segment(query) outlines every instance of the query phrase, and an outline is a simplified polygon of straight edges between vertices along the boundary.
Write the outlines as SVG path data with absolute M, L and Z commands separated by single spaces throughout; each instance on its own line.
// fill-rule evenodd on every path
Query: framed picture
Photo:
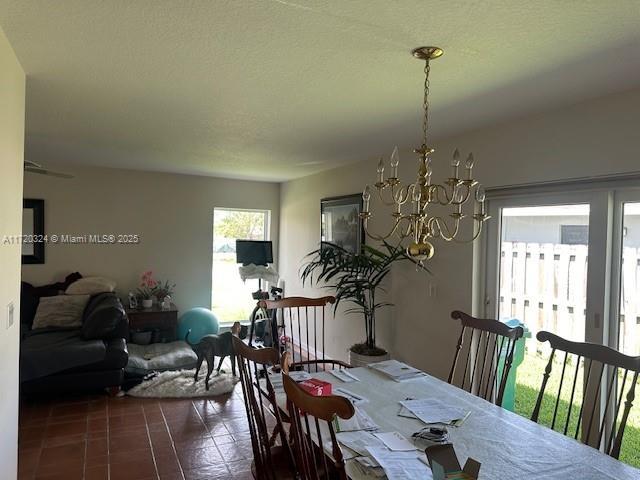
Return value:
M 22 228 L 23 239 L 22 246 L 22 264 L 44 264 L 45 260 L 44 221 L 44 200 L 38 199 L 23 199 L 23 205 Z
M 359 253 L 364 239 L 364 233 L 362 221 L 359 216 L 362 210 L 362 194 L 354 194 L 345 196 L 321 199 L 321 244 L 327 242 L 338 245 L 353 253 Z

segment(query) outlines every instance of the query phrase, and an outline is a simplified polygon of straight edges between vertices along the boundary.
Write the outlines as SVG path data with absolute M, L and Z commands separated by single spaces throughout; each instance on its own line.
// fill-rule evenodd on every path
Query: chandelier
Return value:
M 401 243 L 407 241 L 406 253 L 420 264 L 434 255 L 434 247 L 431 240 L 440 238 L 448 242 L 470 243 L 477 239 L 482 231 L 483 223 L 491 217 L 486 212 L 484 188 L 473 178 L 474 156 L 470 153 L 464 163 L 464 172 L 460 171 L 460 155 L 457 149 L 453 152 L 451 164 L 451 176 L 442 184 L 433 183 L 431 179 L 432 171 L 430 155 L 435 151 L 427 144 L 427 138 L 429 123 L 429 84 L 430 62 L 443 54 L 443 49 L 436 47 L 419 47 L 411 51 L 413 56 L 425 62 L 425 74 L 423 108 L 424 112 L 422 133 L 423 137 L 422 146 L 413 150 L 418 156 L 418 173 L 414 183 L 403 185 L 398 176 L 399 154 L 396 146 L 390 157 L 391 175 L 385 178 L 385 166 L 382 157 L 377 168 L 377 181 L 373 186 L 367 185 L 363 192 L 363 210 L 360 215 L 367 235 L 376 240 L 385 241 L 396 235 Z M 373 214 L 370 209 L 371 193 L 376 190 L 382 204 L 393 209 L 391 213 L 392 225 L 386 234 L 377 234 L 370 231 L 369 221 Z M 463 212 L 463 207 L 470 199 L 473 206 L 471 238 L 460 239 L 461 224 L 468 215 Z M 443 216 L 437 215 L 433 211 L 436 206 L 450 209 L 450 214 Z

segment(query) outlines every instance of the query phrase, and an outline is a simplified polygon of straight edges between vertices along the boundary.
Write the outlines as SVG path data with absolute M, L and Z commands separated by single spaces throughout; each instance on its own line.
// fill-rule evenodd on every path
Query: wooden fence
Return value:
M 586 245 L 543 244 L 514 242 L 502 242 L 500 269 L 500 318 L 514 317 L 523 320 L 533 335 L 540 330 L 550 330 L 568 339 L 584 341 L 587 273 L 588 258 Z M 624 247 L 622 275 L 621 336 L 619 348 L 626 353 L 639 355 L 640 315 L 640 249 Z

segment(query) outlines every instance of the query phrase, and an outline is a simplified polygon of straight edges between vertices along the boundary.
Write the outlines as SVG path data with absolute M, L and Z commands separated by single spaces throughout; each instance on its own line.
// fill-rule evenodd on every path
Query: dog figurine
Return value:
M 209 382 L 214 366 L 216 356 L 220 357 L 216 373 L 220 373 L 222 363 L 225 357 L 230 356 L 233 376 L 236 376 L 236 367 L 235 356 L 233 350 L 233 336 L 238 336 L 242 339 L 246 334 L 247 327 L 242 327 L 239 322 L 235 322 L 230 331 L 217 335 L 212 334 L 204 336 L 199 343 L 192 345 L 188 340 L 191 330 L 188 331 L 185 337 L 185 341 L 189 344 L 197 355 L 197 365 L 196 372 L 194 376 L 194 382 L 197 382 L 200 369 L 202 364 L 205 359 L 207 360 L 207 374 L 205 383 L 207 391 L 209 388 Z

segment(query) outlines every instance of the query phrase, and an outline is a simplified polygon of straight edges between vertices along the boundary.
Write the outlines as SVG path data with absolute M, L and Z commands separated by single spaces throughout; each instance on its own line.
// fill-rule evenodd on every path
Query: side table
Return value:
M 172 303 L 171 308 L 165 310 L 156 305 L 150 308 L 143 308 L 135 309 L 127 308 L 125 309 L 129 322 L 130 331 L 137 331 L 160 330 L 161 342 L 167 342 L 176 340 L 176 336 L 178 316 L 178 308 Z

